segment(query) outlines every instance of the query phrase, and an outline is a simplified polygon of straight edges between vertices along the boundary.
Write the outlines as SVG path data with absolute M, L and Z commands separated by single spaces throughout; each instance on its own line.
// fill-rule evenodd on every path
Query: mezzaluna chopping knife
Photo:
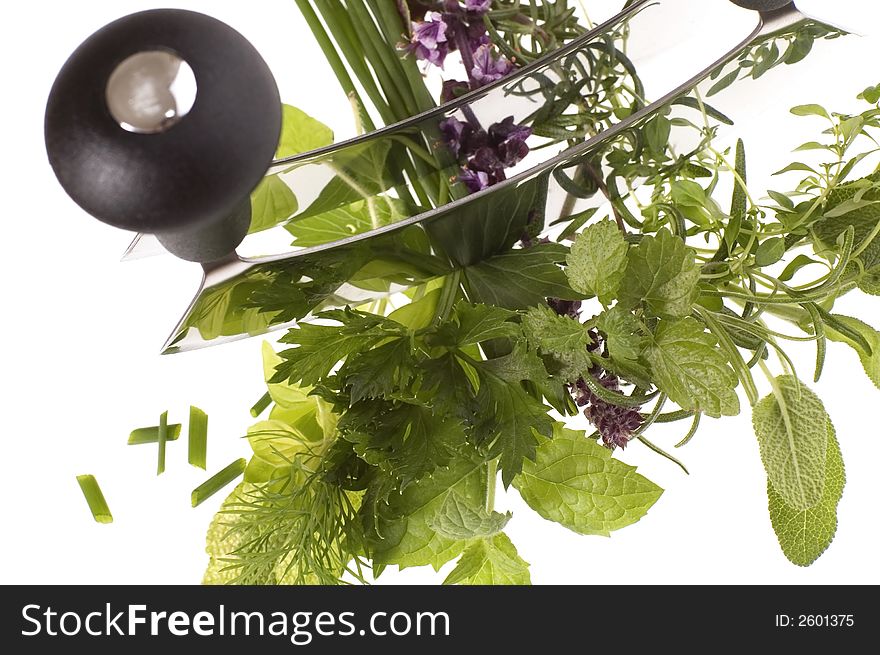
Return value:
M 141 233 L 127 254 L 149 253 L 152 238 L 177 257 L 202 264 L 204 275 L 197 295 L 162 349 L 168 354 L 267 332 L 307 319 L 326 307 L 362 304 L 440 276 L 456 274 L 469 298 L 480 301 L 480 275 L 526 233 L 537 237 L 621 194 L 608 180 L 607 156 L 627 144 L 660 110 L 673 116 L 668 141 L 683 153 L 700 145 L 694 131 L 685 127 L 708 116 L 725 123 L 725 115 L 702 102 L 736 79 L 754 74 L 754 51 L 838 33 L 806 16 L 787 0 L 731 0 L 758 14 L 736 44 L 706 40 L 695 57 L 693 34 L 710 30 L 712 14 L 724 0 L 640 0 L 580 38 L 504 78 L 421 115 L 344 142 L 285 159 L 273 160 L 281 129 L 281 100 L 270 70 L 252 45 L 224 23 L 194 12 L 165 9 L 137 13 L 111 23 L 87 39 L 62 67 L 48 99 L 45 128 L 48 157 L 63 188 L 84 210 L 108 224 Z M 454 134 L 521 126 L 526 156 L 490 187 L 478 178 L 476 186 L 463 179 Z M 292 209 L 271 225 L 254 225 L 250 194 L 264 178 L 281 185 Z M 633 106 L 626 111 L 609 111 L 588 125 L 564 119 L 621 91 L 629 93 Z M 681 84 L 654 83 L 657 67 L 674 71 Z M 267 246 L 267 234 L 281 235 L 280 246 Z M 546 256 L 560 262 L 559 249 L 548 247 Z M 615 45 L 627 33 L 626 51 Z

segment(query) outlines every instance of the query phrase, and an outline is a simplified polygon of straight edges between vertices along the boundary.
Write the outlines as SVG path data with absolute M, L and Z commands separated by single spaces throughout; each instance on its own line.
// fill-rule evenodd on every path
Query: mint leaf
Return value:
M 382 317 L 349 309 L 324 312 L 319 317 L 341 322 L 342 326 L 333 326 L 304 323 L 289 331 L 279 342 L 293 344 L 298 348 L 287 349 L 277 353 L 284 361 L 277 366 L 271 382 L 275 383 L 287 381 L 308 386 L 313 385 L 329 373 L 337 363 L 351 354 L 370 348 L 386 338 L 403 335 L 406 331 L 403 326 Z
M 786 504 L 797 511 L 808 510 L 821 500 L 825 485 L 829 418 L 820 399 L 808 388 L 793 376 L 783 375 L 775 379 L 773 392 L 754 405 L 752 417 L 754 430 L 759 442 L 761 455 L 770 483 Z
M 644 302 L 647 310 L 652 315 L 662 317 L 680 317 L 688 315 L 698 294 L 699 268 L 695 262 L 693 250 L 685 245 L 684 241 L 664 228 L 654 236 L 646 235 L 637 247 L 630 248 L 625 276 L 621 284 L 619 296 L 622 304 L 627 309 Z
M 735 390 L 738 378 L 717 346 L 716 338 L 704 330 L 703 325 L 693 318 L 689 317 L 675 321 L 661 320 L 645 352 L 645 357 L 650 365 L 657 387 L 682 408 L 704 413 L 715 418 L 725 415 L 736 415 L 739 411 L 739 401 Z
M 606 367 L 625 378 L 634 381 L 641 381 L 646 384 L 651 378 L 650 373 L 640 360 L 647 343 L 647 329 L 631 312 L 618 305 L 601 313 L 596 324 L 597 329 L 605 335 L 606 352 L 610 361 Z
M 527 563 L 519 556 L 514 546 L 506 534 L 500 533 L 489 539 L 481 539 L 471 544 L 462 555 L 457 564 L 444 581 L 444 585 L 458 584 L 475 585 L 529 585 L 531 582 Z
M 848 328 L 863 338 L 871 348 L 871 352 L 866 351 L 864 347 L 836 330 L 831 325 L 826 325 L 825 330 L 826 336 L 833 341 L 845 343 L 855 350 L 869 379 L 880 389 L 880 332 L 858 319 L 842 315 L 834 315 L 835 318 Z
M 452 492 L 446 499 L 432 522 L 432 527 L 438 534 L 454 539 L 469 539 L 479 537 L 487 537 L 500 533 L 511 518 L 511 513 L 502 514 L 497 512 L 489 512 L 480 504 L 475 506 L 469 503 L 466 499 L 456 492 Z
M 603 305 L 609 305 L 617 296 L 618 287 L 623 277 L 627 264 L 627 254 L 629 247 L 617 225 L 612 220 L 604 220 L 589 226 L 577 236 L 566 259 L 567 266 L 566 274 L 573 289 L 589 296 L 597 296 Z
M 824 488 L 820 500 L 811 508 L 804 510 L 797 510 L 789 506 L 768 480 L 767 488 L 770 519 L 784 554 L 793 563 L 800 566 L 809 566 L 828 548 L 836 532 L 837 524 L 837 507 L 842 495 L 845 482 L 845 471 L 842 457 L 833 426 L 829 420 L 827 424 L 828 438 Z
M 581 534 L 609 535 L 611 531 L 625 527 L 639 520 L 659 498 L 663 490 L 652 482 L 636 472 L 636 468 L 611 457 L 611 451 L 586 438 L 583 432 L 564 429 L 558 423 L 554 428 L 553 438 L 542 442 L 538 448 L 534 462 L 526 461 L 520 474 L 513 483 L 527 504 L 544 517 Z
M 514 250 L 491 257 L 464 269 L 464 277 L 469 297 L 476 302 L 494 305 L 514 310 L 527 308 L 542 303 L 548 297 L 572 300 L 582 298 L 582 294 L 575 291 L 569 286 L 567 279 L 559 264 L 565 261 L 567 248 L 558 244 L 538 244 L 526 249 Z
M 369 534 L 374 565 L 398 565 L 401 569 L 411 566 L 432 565 L 436 571 L 444 564 L 459 555 L 465 547 L 467 542 L 438 534 L 433 527 L 433 522 L 449 495 L 455 493 L 467 499 L 483 498 L 483 460 L 475 455 L 453 459 L 446 468 L 437 469 L 433 474 L 409 486 L 401 493 L 390 493 L 386 504 L 379 503 L 378 527 Z M 362 519 L 369 527 L 378 519 L 373 514 L 373 505 L 367 498 L 361 508 Z

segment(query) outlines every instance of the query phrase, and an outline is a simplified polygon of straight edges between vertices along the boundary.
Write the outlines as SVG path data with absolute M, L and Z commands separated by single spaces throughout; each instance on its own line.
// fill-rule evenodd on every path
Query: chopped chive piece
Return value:
M 167 417 L 167 410 L 160 415 L 157 443 L 158 443 L 158 456 L 157 475 L 161 475 L 165 470 L 166 443 L 168 434 Z
M 159 426 L 150 426 L 134 429 L 130 434 L 128 440 L 128 445 L 137 445 L 153 443 L 158 443 Z M 180 423 L 167 425 L 167 432 L 166 441 L 173 441 L 178 439 L 181 433 L 182 427 Z
M 267 391 L 253 406 L 250 410 L 250 415 L 254 418 L 258 417 L 271 403 L 272 399 L 269 393 Z
M 190 409 L 188 433 L 189 442 L 188 449 L 188 461 L 192 465 L 206 470 L 207 436 L 208 417 L 204 411 L 192 405 Z
M 93 475 L 77 475 L 77 480 L 94 518 L 96 522 L 107 524 L 113 522 L 113 518 L 105 499 L 96 479 Z
M 247 462 L 243 457 L 233 462 L 193 490 L 191 494 L 191 499 L 192 507 L 196 507 L 242 474 L 246 468 Z

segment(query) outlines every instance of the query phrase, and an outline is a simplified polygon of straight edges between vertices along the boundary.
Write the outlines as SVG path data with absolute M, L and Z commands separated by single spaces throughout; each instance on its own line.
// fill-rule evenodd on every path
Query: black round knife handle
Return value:
M 774 11 L 780 9 L 793 3 L 793 0 L 730 0 L 735 4 L 741 7 L 748 9 L 764 12 Z
M 45 139 L 49 160 L 63 188 L 77 204 L 97 219 L 123 229 L 155 234 L 168 251 L 188 261 L 212 262 L 231 254 L 247 233 L 251 221 L 249 195 L 263 177 L 276 151 L 281 129 L 281 105 L 277 85 L 265 61 L 242 35 L 215 18 L 190 11 L 162 8 L 125 16 L 97 31 L 78 47 L 60 70 L 48 98 L 45 119 Z M 195 80 L 195 98 L 185 115 L 174 103 L 164 110 L 172 78 L 154 63 L 170 61 L 169 70 L 187 64 Z M 114 74 L 125 83 L 108 86 Z M 140 123 L 145 115 L 155 122 Z

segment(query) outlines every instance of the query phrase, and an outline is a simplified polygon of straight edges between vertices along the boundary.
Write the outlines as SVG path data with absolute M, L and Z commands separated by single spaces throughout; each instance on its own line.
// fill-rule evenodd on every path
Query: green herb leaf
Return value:
M 567 316 L 561 316 L 545 305 L 538 305 L 528 310 L 523 318 L 523 330 L 528 341 L 547 353 L 566 353 L 572 351 L 585 350 L 590 341 L 588 334 L 581 323 Z
M 521 332 L 516 324 L 508 322 L 515 314 L 511 311 L 500 307 L 479 304 L 473 305 L 461 300 L 454 308 L 454 315 L 459 323 L 454 343 L 459 347 L 471 345 L 497 338 L 511 338 L 516 336 Z
M 833 326 L 826 324 L 826 336 L 833 341 L 845 343 L 856 351 L 867 377 L 880 389 L 880 333 L 869 325 L 855 318 L 835 314 L 833 317 L 856 334 L 860 335 L 871 348 L 870 353 L 860 344 L 839 331 L 835 330 Z
M 444 585 L 460 584 L 471 585 L 530 585 L 529 564 L 520 557 L 510 539 L 502 532 L 488 539 L 481 539 L 471 544 L 462 555 L 457 564 L 444 581 Z
M 473 506 L 457 493 L 453 491 L 446 499 L 432 522 L 432 526 L 439 534 L 454 539 L 470 539 L 480 537 L 487 537 L 500 533 L 511 518 L 511 513 L 502 514 L 497 512 L 489 512 L 481 505 Z
M 297 198 L 292 191 L 279 175 L 272 175 L 264 178 L 251 194 L 251 212 L 252 216 L 249 233 L 254 233 L 269 229 L 284 222 L 296 213 L 298 206 Z
M 319 148 L 333 143 L 334 137 L 332 130 L 328 127 L 299 109 L 290 105 L 282 104 L 282 125 L 280 138 L 276 153 L 276 158 L 284 158 Z
M 632 313 L 618 305 L 601 313 L 595 326 L 605 335 L 606 350 L 611 362 L 609 368 L 628 379 L 633 378 L 644 380 L 650 380 L 650 373 L 640 360 L 647 343 L 647 329 Z
M 793 114 L 797 116 L 809 116 L 813 115 L 823 117 L 830 120 L 830 116 L 825 108 L 817 104 L 806 104 L 793 107 L 790 111 Z
M 835 436 L 833 425 L 828 421 L 827 427 L 828 437 L 824 487 L 820 500 L 811 508 L 804 510 L 797 510 L 789 506 L 768 480 L 767 490 L 771 523 L 784 553 L 789 560 L 799 566 L 809 566 L 827 549 L 834 537 L 837 526 L 837 507 L 842 495 L 845 482 L 845 471 L 839 445 Z
M 703 324 L 690 317 L 674 321 L 661 321 L 644 354 L 651 367 L 657 387 L 682 408 L 704 413 L 709 416 L 736 415 L 739 411 L 739 401 L 735 391 L 738 380 L 736 373 L 730 368 L 725 357 L 718 348 L 716 338 L 704 330 Z
M 752 415 L 753 425 L 759 443 L 761 455 L 770 483 L 786 504 L 797 511 L 807 510 L 821 500 L 825 485 L 829 418 L 820 399 L 802 383 L 792 376 L 784 375 L 775 379 L 773 392 L 754 406 Z
M 474 454 L 455 458 L 446 468 L 441 469 L 409 486 L 401 494 L 393 493 L 388 497 L 387 504 L 379 504 L 379 517 L 373 514 L 373 505 L 367 497 L 361 507 L 362 519 L 369 527 L 378 522 L 374 529 L 368 531 L 374 565 L 398 565 L 401 569 L 411 566 L 431 565 L 436 570 L 462 552 L 467 542 L 438 534 L 433 527 L 433 522 L 450 494 L 455 493 L 466 499 L 481 499 L 483 490 L 482 459 Z
M 664 228 L 654 236 L 644 236 L 639 245 L 629 250 L 627 270 L 620 289 L 620 300 L 623 307 L 630 308 L 644 302 L 648 311 L 654 316 L 667 317 L 687 316 L 698 294 L 699 268 L 695 261 L 693 252 L 683 241 Z
M 768 266 L 773 264 L 782 259 L 785 253 L 785 240 L 781 237 L 772 237 L 761 242 L 755 252 L 755 264 L 760 267 Z
M 86 500 L 95 521 L 100 523 L 107 524 L 113 522 L 113 518 L 96 478 L 92 474 L 77 475 L 77 481 Z
M 469 290 L 469 297 L 474 301 L 513 310 L 524 309 L 541 303 L 549 297 L 573 300 L 584 297 L 569 286 L 566 276 L 559 264 L 565 261 L 567 249 L 559 244 L 538 244 L 526 249 L 514 250 L 491 257 L 464 269 L 465 282 Z
M 535 462 L 526 461 L 522 472 L 513 482 L 526 503 L 546 519 L 557 522 L 578 533 L 608 536 L 610 532 L 627 526 L 638 521 L 660 497 L 662 489 L 636 472 L 636 468 L 612 458 L 611 451 L 586 438 L 584 433 L 565 429 L 556 425 L 552 439 L 544 440 L 538 448 Z
M 589 226 L 577 236 L 566 259 L 567 264 L 566 275 L 573 289 L 589 296 L 597 296 L 603 305 L 609 305 L 617 296 L 618 289 L 627 265 L 627 254 L 629 247 L 615 222 L 607 219 Z

